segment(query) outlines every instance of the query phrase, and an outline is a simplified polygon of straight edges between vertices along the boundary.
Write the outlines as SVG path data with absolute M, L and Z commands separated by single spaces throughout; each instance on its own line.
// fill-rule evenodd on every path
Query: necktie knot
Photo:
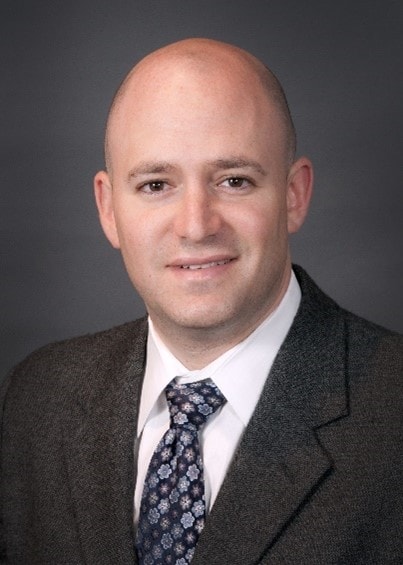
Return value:
M 197 433 L 200 429 L 207 421 L 210 416 L 224 403 L 225 399 L 218 387 L 209 379 L 205 380 L 186 384 L 180 384 L 173 381 L 166 387 L 166 396 L 170 413 L 171 427 L 184 428 Z

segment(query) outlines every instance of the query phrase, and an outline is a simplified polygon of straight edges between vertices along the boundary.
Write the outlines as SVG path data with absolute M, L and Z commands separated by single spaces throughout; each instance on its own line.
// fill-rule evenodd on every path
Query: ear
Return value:
M 119 238 L 115 219 L 113 193 L 113 190 L 109 175 L 104 171 L 99 171 L 94 178 L 94 188 L 95 198 L 99 214 L 100 222 L 104 232 L 107 238 L 113 247 L 117 249 L 120 248 Z
M 287 188 L 287 201 L 288 233 L 294 233 L 298 231 L 304 222 L 309 206 L 312 193 L 313 183 L 313 169 L 312 164 L 308 158 L 301 157 L 293 164 L 288 175 Z

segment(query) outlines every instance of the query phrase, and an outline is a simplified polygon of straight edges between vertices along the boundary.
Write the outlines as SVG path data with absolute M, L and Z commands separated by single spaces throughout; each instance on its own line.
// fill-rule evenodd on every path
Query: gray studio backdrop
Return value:
M 190 36 L 206 36 L 238 44 L 264 60 L 278 75 L 286 90 L 299 135 L 299 152 L 310 155 L 317 171 L 312 211 L 302 231 L 293 240 L 294 260 L 306 267 L 322 288 L 346 307 L 378 323 L 403 331 L 403 319 L 401 303 L 403 260 L 402 256 L 403 4 L 400 0 L 332 2 L 275 1 L 107 0 L 38 1 L 0 0 L 1 206 L 1 375 L 34 348 L 47 342 L 105 328 L 137 317 L 144 311 L 127 278 L 118 253 L 109 247 L 100 230 L 92 195 L 92 176 L 103 165 L 102 146 L 105 117 L 115 88 L 134 62 L 151 50 L 175 40 Z

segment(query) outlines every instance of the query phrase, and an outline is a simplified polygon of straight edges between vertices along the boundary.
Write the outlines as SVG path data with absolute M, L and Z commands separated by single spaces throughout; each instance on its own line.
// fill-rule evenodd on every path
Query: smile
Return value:
M 179 268 L 185 269 L 194 270 L 211 268 L 212 267 L 223 265 L 228 263 L 232 260 L 230 259 L 225 259 L 227 260 L 218 261 L 214 261 L 203 264 L 189 265 L 181 265 L 181 267 Z

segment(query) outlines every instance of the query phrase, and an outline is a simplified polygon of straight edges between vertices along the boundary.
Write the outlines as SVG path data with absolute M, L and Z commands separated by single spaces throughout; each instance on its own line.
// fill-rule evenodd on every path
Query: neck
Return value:
M 281 300 L 282 296 L 270 310 L 264 311 L 252 321 L 246 324 L 240 324 L 239 319 L 234 327 L 183 327 L 176 325 L 161 323 L 161 319 L 156 319 L 151 316 L 155 330 L 166 346 L 177 359 L 189 370 L 197 370 L 202 369 L 226 352 L 246 339 L 277 307 Z
M 223 340 L 220 332 L 216 332 L 210 328 L 207 335 L 202 336 L 200 330 L 194 330 L 183 332 L 182 337 L 169 335 L 169 337 L 163 332 L 161 332 L 159 327 L 156 327 L 159 335 L 171 352 L 187 369 L 192 370 L 202 369 L 219 357 L 224 353 L 248 337 L 253 330 L 241 335 L 235 336 L 231 339 Z

